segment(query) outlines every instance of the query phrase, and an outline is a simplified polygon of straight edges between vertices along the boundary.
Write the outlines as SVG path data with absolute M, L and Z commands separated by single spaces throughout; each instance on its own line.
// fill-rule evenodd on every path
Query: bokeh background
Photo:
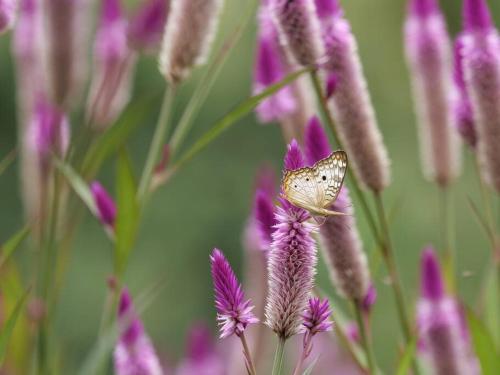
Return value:
M 216 331 L 208 257 L 209 253 L 215 245 L 225 252 L 238 274 L 242 276 L 242 231 L 250 210 L 254 175 L 261 163 L 269 163 L 279 172 L 285 148 L 279 127 L 274 125 L 260 126 L 252 114 L 232 127 L 184 168 L 153 197 L 145 213 L 139 237 L 124 281 L 135 296 L 161 277 L 165 277 L 166 282 L 160 294 L 144 315 L 144 322 L 159 351 L 174 361 L 183 354 L 186 330 L 195 322 L 204 321 Z M 360 52 L 380 126 L 392 160 L 393 181 L 385 196 L 387 206 L 395 208 L 395 216 L 391 226 L 399 266 L 411 311 L 418 289 L 419 252 L 427 244 L 440 245 L 437 188 L 423 179 L 420 167 L 415 122 L 403 49 L 402 26 L 406 2 L 399 0 L 352 0 L 341 2 L 359 43 Z M 95 340 L 106 291 L 106 279 L 112 269 L 111 245 L 97 221 L 87 213 L 76 239 L 57 317 L 57 333 L 62 343 L 66 373 L 72 373 L 79 365 Z M 453 190 L 459 293 L 468 304 L 475 304 L 489 255 L 488 245 L 467 204 L 467 195 L 478 200 L 478 187 L 469 152 L 464 150 L 463 171 Z M 256 26 L 254 22 L 231 54 L 218 81 L 196 120 L 195 127 L 187 141 L 188 145 L 233 107 L 251 93 Z M 375 277 L 379 297 L 374 309 L 373 331 L 376 355 L 381 366 L 388 369 L 396 359 L 396 343 L 400 335 L 391 290 L 383 283 L 386 273 L 381 267 Z M 15 86 L 9 35 L 0 37 L 0 157 L 8 153 L 16 144 L 15 123 Z M 2 242 L 23 225 L 16 165 L 0 177 L 0 238 Z M 160 91 L 164 85 L 154 57 L 142 57 L 138 67 L 135 96 Z M 156 119 L 156 113 L 152 113 L 128 144 L 138 175 L 143 164 Z M 217 44 L 233 30 L 243 16 L 241 0 L 227 0 Z M 455 36 L 460 28 L 460 1 L 442 1 L 451 34 Z M 199 71 L 182 87 L 175 103 L 174 119 L 178 119 L 200 75 Z M 114 164 L 111 160 L 104 167 L 99 178 L 113 192 Z M 371 256 L 374 245 L 362 216 L 358 220 L 366 250 Z M 26 245 L 16 256 L 25 272 L 32 254 Z M 331 289 L 324 267 L 320 263 L 318 282 L 324 288 Z M 500 2 L 489 1 L 497 26 L 500 22 Z

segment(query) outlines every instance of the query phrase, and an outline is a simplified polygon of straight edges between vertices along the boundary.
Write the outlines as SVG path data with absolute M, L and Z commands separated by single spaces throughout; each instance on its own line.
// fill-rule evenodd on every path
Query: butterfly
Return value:
M 308 211 L 312 214 L 321 216 L 344 215 L 344 213 L 330 210 L 328 208 L 336 199 L 340 191 L 347 169 L 347 154 L 343 151 L 339 150 L 332 153 L 327 157 L 318 161 L 311 167 L 305 167 L 294 170 L 287 170 L 284 174 L 282 182 L 282 196 L 294 205 Z

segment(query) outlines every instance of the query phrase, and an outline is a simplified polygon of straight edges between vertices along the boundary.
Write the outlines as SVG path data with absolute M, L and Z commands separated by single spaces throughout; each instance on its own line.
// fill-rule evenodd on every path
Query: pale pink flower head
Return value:
M 131 297 L 127 289 L 124 289 L 121 293 L 118 310 L 118 320 L 121 325 L 123 330 L 120 336 L 114 352 L 114 366 L 116 375 L 162 375 L 163 373 L 154 349 L 150 339 L 145 332 L 142 324 L 134 309 Z
M 12 28 L 15 19 L 16 5 L 17 5 L 15 0 L 0 0 L 0 34 L 1 34 Z
M 214 286 L 215 300 L 215 304 L 217 311 L 217 318 L 220 328 L 220 337 L 223 338 L 236 334 L 238 336 L 242 335 L 244 331 L 249 324 L 257 323 L 258 319 L 252 314 L 253 307 L 250 300 L 245 300 L 243 290 L 241 285 L 238 281 L 229 263 L 220 250 L 214 249 L 210 257 L 212 277 Z

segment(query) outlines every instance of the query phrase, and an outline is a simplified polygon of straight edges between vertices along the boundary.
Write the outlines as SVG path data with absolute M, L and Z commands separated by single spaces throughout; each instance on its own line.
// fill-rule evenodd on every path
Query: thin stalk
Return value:
M 246 362 L 250 375 L 256 375 L 256 371 L 254 363 L 252 359 L 252 356 L 247 343 L 244 333 L 242 332 L 239 336 L 240 339 L 243 347 L 243 350 Z
M 272 374 L 273 375 L 281 375 L 283 371 L 284 357 L 284 348 L 286 340 L 283 338 L 279 337 L 276 349 L 273 367 Z
M 309 353 L 307 352 L 311 350 L 310 341 L 313 338 L 308 334 L 310 333 L 305 333 L 305 335 L 309 335 L 304 339 L 304 343 L 302 353 L 296 365 L 294 370 L 293 375 L 299 375 L 303 366 L 303 364 Z M 310 340 L 307 343 L 306 340 Z
M 455 254 L 453 240 L 453 223 L 452 225 L 453 216 L 451 211 L 452 207 L 452 196 L 449 188 L 445 187 L 440 189 L 439 199 L 440 213 L 440 224 L 442 229 L 441 240 L 444 257 L 447 273 L 447 279 L 448 285 L 453 291 L 455 287 Z
M 139 201 L 143 201 L 148 193 L 152 178 L 156 162 L 158 160 L 169 129 L 171 111 L 176 91 L 176 85 L 170 84 L 166 89 L 156 128 L 149 150 L 145 165 L 138 189 L 138 195 Z
M 359 330 L 361 337 L 361 341 L 366 355 L 369 373 L 373 375 L 377 373 L 377 367 L 371 344 L 368 336 L 366 327 L 365 322 L 363 318 L 359 301 L 353 301 L 356 320 Z

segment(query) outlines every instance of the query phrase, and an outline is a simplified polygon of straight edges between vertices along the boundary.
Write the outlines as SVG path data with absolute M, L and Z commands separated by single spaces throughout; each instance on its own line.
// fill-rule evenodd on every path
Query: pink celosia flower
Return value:
M 118 313 L 118 321 L 124 327 L 114 351 L 114 366 L 116 375 L 159 375 L 163 374 L 161 367 L 150 339 L 145 332 L 142 324 L 134 309 L 131 298 L 127 290 L 123 289 L 120 299 Z
M 351 201 L 346 187 L 343 186 L 336 200 L 330 208 L 335 211 L 346 213 L 346 216 L 331 216 L 326 218 L 325 223 L 319 227 L 320 232 L 321 248 L 324 253 L 330 273 L 331 279 L 339 294 L 347 298 L 362 301 L 368 290 L 370 276 L 366 257 L 358 231 Z M 306 129 L 305 140 L 305 147 L 308 163 L 312 164 L 330 155 L 331 149 L 326 135 L 318 119 L 314 117 L 310 121 Z
M 460 168 L 460 152 L 457 134 L 453 127 L 452 101 L 454 97 L 454 88 L 452 82 L 452 69 L 450 41 L 443 16 L 435 0 L 411 0 L 405 27 L 406 40 L 405 44 L 408 62 L 412 79 L 415 105 L 418 118 L 422 164 L 426 177 L 442 186 L 447 186 L 458 176 Z
M 16 0 L 0 0 L 0 34 L 7 31 L 13 26 L 15 17 L 16 7 Z
M 361 307 L 365 313 L 369 313 L 371 310 L 377 299 L 377 291 L 373 283 L 371 283 L 365 296 L 362 301 Z
M 268 87 L 278 82 L 284 78 L 287 72 L 282 50 L 279 44 L 277 31 L 271 19 L 270 9 L 266 2 L 262 3 L 258 16 L 259 24 L 259 29 L 258 42 L 254 70 L 254 93 L 260 93 Z M 286 86 L 276 93 L 262 101 L 256 109 L 259 121 L 265 123 L 282 120 L 296 110 L 296 100 L 294 99 L 292 90 L 290 86 Z
M 321 26 L 322 36 L 326 49 L 326 62 L 323 64 L 329 75 L 334 74 L 336 78 L 335 91 L 329 100 L 336 123 L 336 129 L 339 137 L 349 156 L 349 161 L 355 174 L 362 185 L 378 192 L 382 191 L 390 182 L 390 172 L 388 155 L 379 130 L 358 53 L 356 41 L 351 31 L 349 22 L 342 16 L 342 12 L 337 0 L 316 0 Z M 325 6 L 322 2 L 329 2 Z
M 130 98 L 133 74 L 136 60 L 136 54 L 129 49 L 127 39 L 127 21 L 122 12 L 119 0 L 103 0 L 100 22 L 97 32 L 94 45 L 94 60 L 93 75 L 87 105 L 87 113 L 90 124 L 98 128 L 103 128 L 112 124 L 127 104 Z
M 461 317 L 457 302 L 445 293 L 440 268 L 433 250 L 429 248 L 422 253 L 421 264 L 421 296 L 417 306 L 417 323 L 421 344 L 425 349 L 424 353 L 429 359 L 432 367 L 436 375 L 467 374 L 473 374 L 471 366 L 470 353 L 467 347 L 467 341 L 463 338 Z
M 144 0 L 130 21 L 128 28 L 128 40 L 132 48 L 142 51 L 151 52 L 157 52 L 160 46 L 168 14 L 169 0 Z
M 300 332 L 301 316 L 307 305 L 313 285 L 317 258 L 315 245 L 311 235 L 315 231 L 315 226 L 307 221 L 310 217 L 307 211 L 292 205 L 286 201 L 282 200 L 282 207 L 277 207 L 275 213 L 277 224 L 272 235 L 273 239 L 268 261 L 268 287 L 269 293 L 266 306 L 266 324 L 282 339 L 286 339 Z M 288 151 L 285 157 L 285 169 L 295 169 L 304 166 L 303 158 L 297 142 L 293 141 L 288 147 Z
M 224 338 L 234 334 L 238 336 L 242 335 L 248 324 L 256 323 L 258 320 L 252 312 L 253 306 L 250 305 L 251 301 L 244 299 L 244 294 L 242 288 L 228 262 L 220 250 L 214 249 L 212 255 L 210 256 L 211 264 L 212 277 L 214 285 L 215 299 L 215 304 L 217 311 L 217 320 L 219 321 L 221 338 Z
M 206 62 L 215 34 L 219 19 L 219 15 L 223 4 L 222 0 L 186 0 L 182 1 L 173 1 L 171 5 L 168 21 L 166 26 L 159 58 L 160 71 L 170 82 L 179 82 L 185 79 L 189 74 L 192 68 L 197 65 L 201 65 Z
M 108 193 L 105 189 L 98 181 L 94 181 L 90 187 L 95 203 L 97 209 L 97 213 L 98 217 L 102 224 L 109 228 L 113 228 L 115 224 L 116 214 L 116 206 L 112 197 Z
M 301 65 L 314 65 L 323 57 L 324 53 L 319 24 L 315 12 L 315 7 L 314 0 L 296 0 L 292 1 L 286 0 L 269 0 L 269 6 L 279 31 L 282 42 L 293 61 Z
M 500 142 L 500 37 L 491 20 L 488 8 L 484 0 L 465 0 L 463 4 L 464 30 L 461 35 L 462 46 L 461 50 L 462 64 L 467 92 L 470 98 L 474 122 L 477 133 L 477 156 L 481 165 L 481 171 L 484 178 L 496 191 L 500 191 L 500 154 L 497 149 Z

